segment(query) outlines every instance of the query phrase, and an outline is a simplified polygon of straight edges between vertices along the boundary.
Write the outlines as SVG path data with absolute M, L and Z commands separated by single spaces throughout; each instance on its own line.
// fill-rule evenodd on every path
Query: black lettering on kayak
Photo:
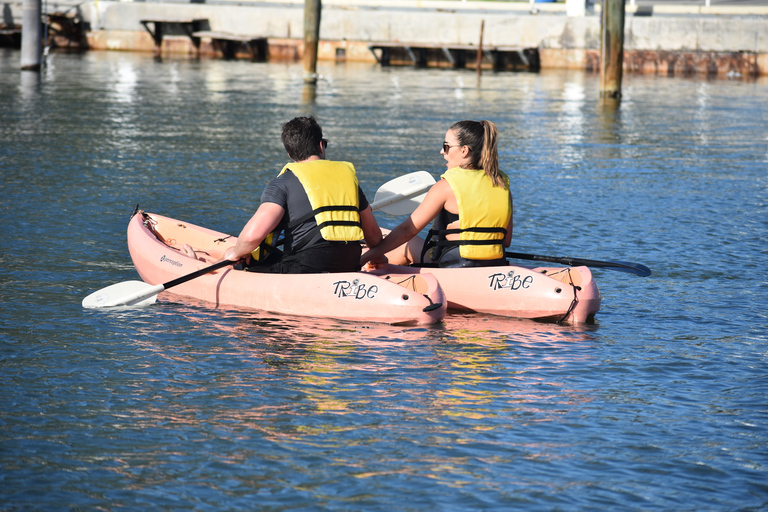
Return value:
M 374 299 L 378 291 L 378 285 L 372 285 L 368 286 L 357 279 L 352 282 L 344 280 L 338 281 L 333 283 L 334 289 L 334 294 L 339 298 L 353 298 L 357 300 L 370 299 Z
M 348 281 L 338 281 L 333 283 L 335 287 L 334 294 L 338 297 L 342 298 L 348 296 L 348 291 L 351 287 L 351 283 Z
M 530 275 L 523 277 L 515 273 L 515 271 L 510 271 L 507 273 L 494 273 L 489 276 L 489 287 L 494 291 L 507 288 L 513 291 L 530 288 L 534 281 L 534 277 Z

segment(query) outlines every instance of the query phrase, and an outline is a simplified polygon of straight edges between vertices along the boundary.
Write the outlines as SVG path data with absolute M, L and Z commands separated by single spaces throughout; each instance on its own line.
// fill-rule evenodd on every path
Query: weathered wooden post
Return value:
M 24 0 L 22 14 L 22 36 L 21 59 L 21 70 L 39 71 L 41 67 L 42 53 L 42 32 L 41 9 L 41 0 Z
M 604 0 L 602 4 L 601 21 L 601 57 L 600 80 L 600 98 L 621 99 L 621 94 L 623 55 L 625 6 L 625 0 Z
M 480 32 L 479 41 L 476 59 L 477 75 L 480 76 L 482 71 L 482 64 L 483 46 L 484 24 L 484 20 L 481 20 Z
M 304 19 L 304 79 L 305 83 L 316 83 L 317 79 L 317 75 L 316 71 L 318 50 L 319 34 L 321 15 L 321 0 L 305 0 Z

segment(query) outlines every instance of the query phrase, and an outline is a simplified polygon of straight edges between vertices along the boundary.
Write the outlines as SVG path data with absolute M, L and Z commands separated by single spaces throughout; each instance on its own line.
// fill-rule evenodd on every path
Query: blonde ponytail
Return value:
M 504 188 L 506 184 L 499 172 L 497 144 L 497 137 L 498 131 L 497 127 L 493 122 L 486 120 L 482 120 L 481 123 L 483 127 L 484 133 L 482 149 L 480 159 L 480 163 L 481 167 L 492 181 L 494 185 Z
M 498 132 L 497 126 L 489 120 L 475 121 L 467 120 L 454 123 L 450 128 L 456 136 L 459 144 L 469 146 L 470 150 L 470 164 L 472 169 L 483 169 L 494 185 L 504 188 L 508 187 L 499 170 L 497 144 Z

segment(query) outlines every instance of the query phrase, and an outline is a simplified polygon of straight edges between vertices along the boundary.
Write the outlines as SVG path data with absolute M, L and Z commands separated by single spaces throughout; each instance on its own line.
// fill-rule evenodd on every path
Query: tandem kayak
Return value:
M 216 304 L 249 308 L 274 313 L 404 325 L 429 324 L 439 322 L 445 317 L 447 306 L 446 298 L 436 278 L 428 273 L 389 274 L 380 270 L 374 274 L 362 272 L 306 274 L 271 274 L 240 271 L 227 266 L 183 283 L 166 292 L 201 300 Z M 138 273 L 144 282 L 156 285 L 196 272 L 222 259 L 224 250 L 237 242 L 236 237 L 157 214 L 138 211 L 129 222 L 127 233 L 129 252 Z

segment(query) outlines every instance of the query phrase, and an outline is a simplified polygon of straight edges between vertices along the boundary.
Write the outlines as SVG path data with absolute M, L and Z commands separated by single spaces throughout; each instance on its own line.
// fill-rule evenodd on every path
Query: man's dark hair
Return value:
M 313 155 L 319 155 L 319 149 L 320 143 L 323 137 L 322 130 L 314 117 L 296 117 L 283 126 L 281 138 L 285 148 L 290 158 L 295 161 L 302 161 L 307 159 Z

